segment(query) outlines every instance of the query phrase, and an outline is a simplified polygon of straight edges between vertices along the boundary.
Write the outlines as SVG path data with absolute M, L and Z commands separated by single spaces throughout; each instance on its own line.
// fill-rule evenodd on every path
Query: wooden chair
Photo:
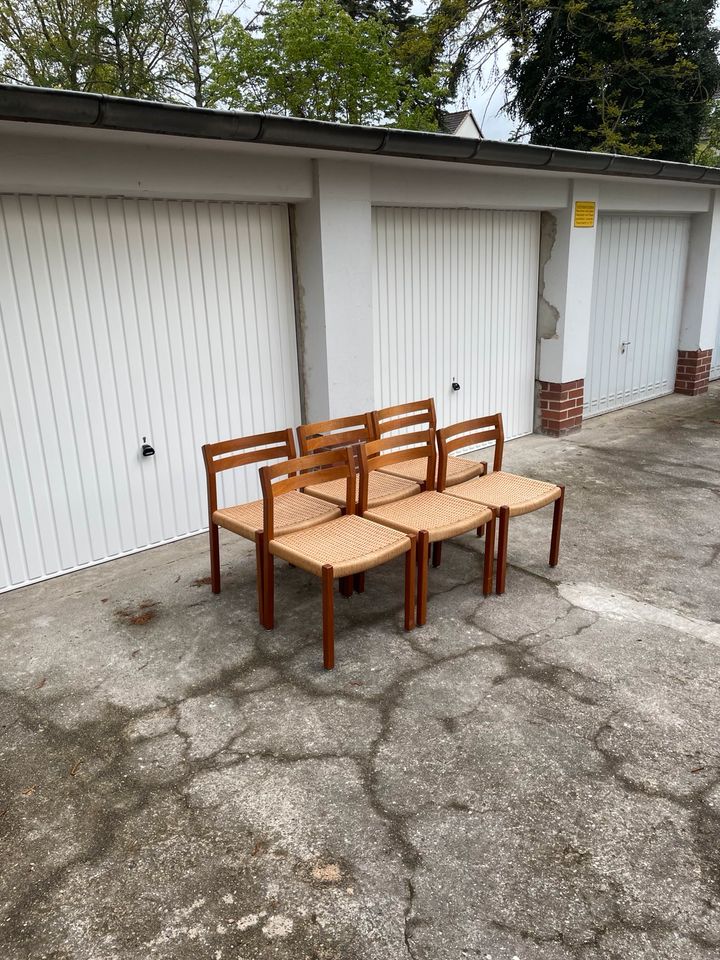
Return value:
M 219 593 L 221 588 L 219 541 L 219 526 L 256 543 L 256 531 L 263 529 L 263 499 L 219 509 L 217 503 L 217 474 L 230 469 L 273 460 L 294 458 L 296 452 L 292 429 L 278 431 L 207 444 L 202 447 L 207 479 L 211 581 L 212 593 Z M 340 515 L 341 509 L 294 490 L 277 503 L 275 517 L 278 533 L 284 533 L 300 530 Z M 262 566 L 258 553 L 257 566 L 258 609 L 262 623 Z
M 374 432 L 371 413 L 366 413 L 355 416 L 302 425 L 296 428 L 301 455 L 345 447 L 354 447 L 358 444 L 374 439 Z M 387 473 L 377 472 L 371 475 L 369 483 L 368 502 L 370 507 L 378 506 L 419 493 L 421 488 L 417 482 Z M 308 485 L 304 492 L 344 508 L 346 493 L 344 479 Z
M 437 426 L 436 410 L 433 398 L 392 406 L 372 412 L 374 438 L 379 438 L 396 431 L 406 431 L 412 427 L 419 426 L 436 430 Z M 447 468 L 447 487 L 486 473 L 487 463 L 466 458 L 450 457 Z M 424 484 L 427 464 L 421 459 L 397 464 L 382 471 L 386 473 Z
M 405 630 L 414 628 L 416 545 L 416 538 L 358 516 L 355 511 L 355 471 L 354 454 L 348 447 L 297 458 L 263 467 L 260 472 L 264 498 L 264 530 L 257 535 L 258 549 L 263 561 L 263 623 L 270 630 L 274 624 L 274 578 L 273 559 L 277 556 L 319 577 L 322 581 L 323 615 L 323 662 L 326 670 L 334 667 L 333 581 L 337 578 L 351 578 L 354 574 L 367 571 L 405 553 Z M 309 470 L 319 483 L 341 480 L 346 486 L 345 514 L 306 529 L 282 534 L 276 527 L 276 508 L 281 499 L 290 495 L 307 484 Z
M 428 429 L 401 435 L 380 438 L 360 446 L 360 511 L 365 518 L 418 538 L 418 562 L 417 621 L 420 626 L 427 621 L 427 588 L 429 557 L 429 544 L 433 545 L 433 566 L 439 565 L 442 541 L 481 527 L 485 528 L 485 554 L 483 578 L 483 591 L 487 596 L 492 590 L 492 570 L 494 547 L 495 519 L 491 509 L 466 502 L 435 490 L 436 451 L 434 429 Z M 424 478 L 425 490 L 411 497 L 371 509 L 367 507 L 370 474 L 374 471 L 392 468 L 413 461 L 424 462 L 426 473 Z M 464 507 L 457 508 L 461 501 Z
M 498 414 L 463 422 L 441 429 L 438 434 L 440 460 L 438 487 L 445 490 L 446 474 L 444 465 L 452 451 L 468 446 L 489 442 L 495 442 L 493 472 L 450 487 L 447 494 L 490 507 L 499 521 L 496 591 L 499 595 L 505 592 L 509 518 L 532 512 L 554 502 L 554 508 L 549 563 L 553 568 L 558 562 L 565 487 L 561 484 L 553 484 L 502 471 L 504 439 L 502 415 Z

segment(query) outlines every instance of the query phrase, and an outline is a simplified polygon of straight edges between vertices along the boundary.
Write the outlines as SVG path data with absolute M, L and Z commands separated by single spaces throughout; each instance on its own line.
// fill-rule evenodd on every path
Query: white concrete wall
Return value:
M 719 341 L 718 330 L 720 323 L 720 191 L 715 191 L 710 207 L 707 212 L 697 214 L 692 218 L 685 298 L 683 309 L 679 348 L 683 350 L 713 349 Z M 719 358 L 713 357 L 714 363 Z
M 132 197 L 139 198 L 257 201 L 293 201 L 312 196 L 312 163 L 310 159 L 275 156 L 226 143 L 105 131 L 94 131 L 0 122 L 0 192 Z
M 549 259 L 541 266 L 538 314 L 539 320 L 539 354 L 538 377 L 541 381 L 564 383 L 584 378 L 587 362 L 593 274 L 597 228 L 597 209 L 594 227 L 574 227 L 574 206 L 577 201 L 591 201 L 597 204 L 599 195 L 598 185 L 590 181 L 574 181 L 569 188 L 567 207 L 554 212 L 555 237 L 546 238 L 545 250 L 549 252 Z M 552 228 L 546 217 L 547 231 Z
M 460 165 L 443 165 L 426 163 L 418 166 L 384 162 L 371 165 L 371 202 L 375 205 L 407 207 L 415 206 L 448 208 L 459 207 L 511 210 L 539 210 L 566 207 L 569 181 L 566 176 L 548 175 L 542 177 L 523 171 L 506 172 L 496 168 L 487 168 L 478 175 L 478 169 Z
M 372 239 L 369 167 L 366 163 L 351 164 L 322 159 L 316 162 L 313 197 L 310 201 L 296 205 L 296 252 L 298 272 L 298 297 L 304 352 L 301 372 L 304 385 L 306 414 L 309 421 L 349 415 L 372 408 L 374 398 L 372 316 Z

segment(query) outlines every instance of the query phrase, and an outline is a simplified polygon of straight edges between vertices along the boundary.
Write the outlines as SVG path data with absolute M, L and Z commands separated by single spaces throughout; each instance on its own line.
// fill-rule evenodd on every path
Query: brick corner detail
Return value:
M 709 384 L 709 379 L 712 356 L 712 349 L 704 350 L 678 350 L 675 386 L 674 391 L 683 395 L 695 396 L 707 392 Z
M 559 383 L 540 381 L 538 398 L 539 408 L 539 432 L 545 434 L 556 437 L 560 437 L 581 429 L 583 416 L 584 380 L 580 379 L 574 381 Z

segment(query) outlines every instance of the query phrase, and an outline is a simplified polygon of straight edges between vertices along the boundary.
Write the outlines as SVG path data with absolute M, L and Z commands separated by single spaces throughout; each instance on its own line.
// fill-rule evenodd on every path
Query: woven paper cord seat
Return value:
M 274 506 L 274 517 L 275 529 L 278 534 L 301 530 L 319 523 L 339 517 L 341 513 L 340 509 L 323 501 L 293 490 L 276 498 Z M 255 531 L 263 529 L 263 500 L 258 500 L 248 503 L 216 510 L 212 517 L 213 523 L 251 540 L 255 539 Z
M 421 491 L 419 485 L 413 481 L 375 471 L 370 474 L 368 487 L 369 503 L 371 507 L 378 506 L 417 494 Z M 346 480 L 340 479 L 306 487 L 305 492 L 310 495 L 327 501 L 331 503 L 344 506 L 346 501 Z
M 321 577 L 323 565 L 333 565 L 333 577 L 342 577 L 370 569 L 407 552 L 410 545 L 408 536 L 355 515 L 346 515 L 334 520 L 300 531 L 274 538 L 269 544 L 270 553 Z
M 387 525 L 407 533 L 417 533 L 422 530 L 428 530 L 429 542 L 440 541 L 469 531 L 485 524 L 492 518 L 492 511 L 474 503 L 468 510 L 469 502 L 434 491 L 426 491 L 412 498 L 396 502 L 365 513 L 366 518 Z M 459 502 L 463 503 L 463 509 L 456 507 Z
M 449 495 L 489 506 L 498 509 L 503 506 L 509 507 L 510 516 L 519 516 L 536 510 L 558 499 L 561 494 L 561 489 L 553 484 L 500 471 L 496 471 L 482 477 L 478 477 L 456 486 L 448 491 Z
M 486 465 L 482 462 L 460 457 L 449 456 L 447 470 L 447 486 L 454 485 L 485 473 Z M 419 483 L 425 483 L 427 475 L 427 458 L 419 458 L 386 468 L 381 468 L 378 472 L 415 481 Z

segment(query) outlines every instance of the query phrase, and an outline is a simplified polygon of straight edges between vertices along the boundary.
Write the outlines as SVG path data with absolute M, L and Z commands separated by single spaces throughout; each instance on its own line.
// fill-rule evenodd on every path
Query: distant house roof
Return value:
M 467 109 L 462 111 L 450 112 L 443 112 L 441 116 L 441 125 L 442 131 L 450 135 L 470 137 L 477 139 L 483 139 L 483 135 L 479 124 L 473 114 L 472 110 Z

